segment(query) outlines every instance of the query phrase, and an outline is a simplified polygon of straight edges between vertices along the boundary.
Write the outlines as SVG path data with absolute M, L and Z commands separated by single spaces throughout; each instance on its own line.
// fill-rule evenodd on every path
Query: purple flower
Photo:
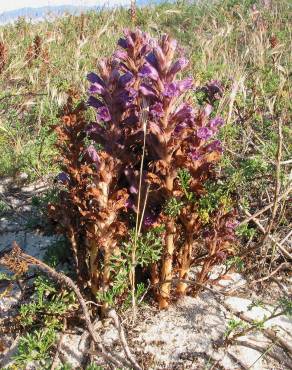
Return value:
M 191 150 L 188 154 L 191 159 L 195 161 L 200 159 L 201 155 L 198 151 L 199 150 L 193 149 L 195 150 Z
M 178 87 L 181 93 L 182 92 L 183 92 L 192 88 L 193 86 L 193 79 L 190 77 L 188 78 L 178 82 Z
M 84 152 L 90 160 L 94 163 L 99 164 L 99 157 L 95 148 L 93 145 L 90 145 L 90 146 L 86 148 L 85 152 Z
M 193 108 L 188 104 L 186 103 L 182 104 L 177 108 L 177 109 L 174 114 L 174 119 L 178 121 L 192 120 L 194 116 Z
M 92 72 L 87 74 L 87 80 L 93 84 L 98 84 L 104 87 L 105 86 L 104 82 L 96 73 Z
M 212 129 L 216 129 L 220 127 L 224 124 L 224 122 L 223 118 L 219 117 L 216 117 L 210 120 L 209 128 L 210 127 Z
M 137 91 L 133 88 L 128 88 L 127 90 L 123 90 L 116 98 L 116 102 L 114 103 L 121 105 L 124 109 L 130 107 L 132 104 L 137 95 Z
M 118 41 L 118 45 L 125 49 L 129 48 L 128 47 L 128 44 L 126 39 L 122 38 L 121 37 Z
M 174 135 L 178 135 L 184 128 L 188 127 L 188 124 L 186 122 L 182 122 L 177 125 L 176 126 L 174 130 Z
M 138 190 L 136 186 L 132 185 L 131 185 L 129 189 L 130 193 L 133 194 L 138 194 Z
M 143 83 L 141 84 L 139 89 L 142 94 L 142 95 L 150 97 L 156 97 L 156 92 L 152 87 L 145 83 Z
M 165 70 L 164 69 L 166 65 L 166 61 L 165 56 L 161 48 L 157 45 L 154 49 L 154 54 L 156 58 L 157 62 L 158 65 L 161 70 Z
M 119 86 L 124 87 L 126 87 L 133 79 L 133 74 L 131 72 L 127 71 L 126 73 L 121 76 L 120 77 L 118 81 L 119 85 Z
M 97 109 L 103 106 L 103 104 L 100 100 L 95 98 L 96 97 L 90 96 L 87 102 L 88 105 L 93 107 Z
M 118 59 L 124 60 L 126 59 L 128 55 L 126 51 L 122 50 L 116 50 L 113 56 Z
M 193 82 L 192 78 L 187 78 L 187 79 L 180 81 L 171 82 L 171 83 L 166 85 L 164 93 L 164 95 L 170 98 L 176 97 L 180 95 L 182 93 L 189 89 L 193 86 Z
M 213 109 L 213 107 L 209 104 L 207 104 L 204 108 L 203 113 L 204 117 L 208 117 L 211 113 Z
M 212 142 L 206 146 L 206 149 L 208 152 L 217 151 L 221 153 L 223 152 L 222 144 L 221 141 L 217 140 L 216 140 Z
M 156 56 L 155 57 L 154 53 L 149 53 L 146 58 L 147 62 L 151 64 L 157 71 L 158 68 L 158 62 Z
M 179 90 L 177 84 L 178 83 L 173 82 L 167 85 L 166 86 L 166 87 L 164 91 L 164 95 L 170 98 L 171 98 L 175 97 L 179 95 Z
M 138 72 L 139 77 L 144 78 L 149 78 L 156 81 L 158 80 L 159 76 L 157 71 L 152 65 L 148 64 L 144 64 L 144 66 L 140 69 L 139 74 Z
M 60 172 L 62 173 L 59 173 L 57 177 L 57 181 L 61 182 L 63 185 L 67 184 L 70 180 L 70 178 L 68 174 L 64 172 Z
M 91 94 L 102 94 L 100 95 L 104 94 L 105 90 L 103 86 L 97 83 L 95 83 L 91 85 L 88 91 Z
M 150 111 L 153 117 L 155 118 L 159 118 L 163 117 L 164 113 L 163 107 L 162 103 L 158 102 L 155 103 L 151 106 Z
M 99 108 L 98 107 L 97 113 L 97 117 L 101 120 L 105 122 L 107 122 L 111 120 L 111 116 L 109 111 L 108 108 L 109 107 L 103 106 Z
M 206 127 L 202 127 L 197 130 L 197 135 L 200 139 L 207 140 L 213 136 L 213 132 L 209 129 Z
M 233 230 L 238 226 L 239 222 L 236 220 L 232 221 L 227 221 L 225 225 L 227 229 L 234 231 Z
M 181 58 L 175 62 L 171 67 L 169 73 L 169 75 L 173 76 L 177 73 L 185 69 L 187 66 L 189 62 L 188 60 L 184 58 Z

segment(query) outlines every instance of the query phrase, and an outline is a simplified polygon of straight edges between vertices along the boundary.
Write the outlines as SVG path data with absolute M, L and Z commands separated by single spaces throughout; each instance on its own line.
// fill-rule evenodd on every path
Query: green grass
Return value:
M 281 118 L 285 125 L 289 104 L 289 94 L 288 73 L 290 64 L 289 55 L 289 47 L 291 43 L 291 32 L 289 28 L 289 3 L 283 0 L 275 2 L 271 9 L 258 6 L 260 13 L 258 20 L 252 14 L 250 6 L 254 1 L 225 0 L 216 2 L 203 2 L 198 5 L 183 1 L 138 9 L 137 20 L 138 26 L 154 35 L 158 35 L 167 32 L 177 38 L 184 48 L 191 61 L 191 68 L 198 84 L 205 83 L 209 78 L 223 80 L 227 87 L 225 94 L 218 110 L 229 122 L 222 133 L 226 147 L 237 153 L 241 153 L 243 148 L 251 159 L 258 154 L 264 159 L 275 155 L 277 138 L 276 131 L 277 120 Z M 50 22 L 32 24 L 20 19 L 16 24 L 1 27 L 1 37 L 8 48 L 8 61 L 1 76 L 0 111 L 0 176 L 14 175 L 24 170 L 32 179 L 57 171 L 54 161 L 56 154 L 54 147 L 54 136 L 49 128 L 58 122 L 58 113 L 66 99 L 66 93 L 70 90 L 78 91 L 81 97 L 85 97 L 87 85 L 85 77 L 87 72 L 95 69 L 96 60 L 110 55 L 124 28 L 128 26 L 130 21 L 127 9 L 120 8 L 113 12 L 88 13 L 82 16 L 69 16 Z M 36 35 L 41 37 L 43 54 L 31 62 L 27 61 L 27 52 Z M 250 148 L 246 141 L 250 136 L 250 131 L 263 141 L 255 140 L 258 149 Z M 231 154 L 231 167 L 245 167 L 246 163 L 240 161 Z M 278 44 L 271 49 L 271 39 L 274 35 Z M 237 110 L 244 116 L 244 122 L 239 122 Z M 234 104 L 229 104 L 232 91 L 235 96 Z M 287 126 L 284 131 L 286 138 L 291 133 Z M 266 171 L 271 171 L 270 166 L 266 166 Z

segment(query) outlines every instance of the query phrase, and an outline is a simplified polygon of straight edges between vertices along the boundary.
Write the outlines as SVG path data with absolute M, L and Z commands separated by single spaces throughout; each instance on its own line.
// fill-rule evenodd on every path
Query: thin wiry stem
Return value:
M 139 218 L 141 198 L 143 172 L 146 143 L 147 125 L 148 111 L 148 107 L 147 102 L 145 98 L 143 98 L 142 103 L 143 107 L 141 116 L 143 127 L 143 145 L 141 162 L 140 167 L 139 180 L 138 199 L 136 219 L 135 234 L 134 239 L 134 243 L 132 251 L 132 269 L 131 273 L 132 295 L 132 300 L 133 318 L 135 321 L 136 315 L 136 308 L 135 287 L 135 279 L 136 257 L 137 243 L 140 232 L 145 210 L 148 193 L 147 191 L 144 202 L 144 206 L 140 220 L 140 226 L 139 223 Z

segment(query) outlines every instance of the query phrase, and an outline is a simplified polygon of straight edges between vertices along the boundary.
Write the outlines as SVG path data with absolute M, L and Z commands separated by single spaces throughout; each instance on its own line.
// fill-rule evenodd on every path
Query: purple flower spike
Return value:
M 213 136 L 213 132 L 209 129 L 206 127 L 202 127 L 197 130 L 197 135 L 200 139 L 207 140 Z
M 149 53 L 146 58 L 147 62 L 152 65 L 155 69 L 158 69 L 158 62 L 156 57 L 154 53 Z
M 188 125 L 186 122 L 183 122 L 179 124 L 175 127 L 174 132 L 174 134 L 177 135 L 185 128 L 189 126 Z
M 126 51 L 122 50 L 118 50 L 114 53 L 113 57 L 119 59 L 124 60 L 126 59 L 128 55 Z
M 175 62 L 171 67 L 169 73 L 169 75 L 173 76 L 177 73 L 185 69 L 187 66 L 189 62 L 188 60 L 184 58 L 181 58 Z
M 149 64 L 145 64 L 140 70 L 138 74 L 141 78 L 149 78 L 153 80 L 157 81 L 159 77 L 157 70 L 151 65 Z
M 183 104 L 181 104 L 176 111 L 174 116 L 177 121 L 192 120 L 194 116 L 194 112 L 192 107 L 189 104 L 185 103 Z
M 103 107 L 98 108 L 97 115 L 99 119 L 105 122 L 107 122 L 111 120 L 111 116 L 109 111 L 107 107 L 105 106 L 101 106 Z
M 94 146 L 92 145 L 90 145 L 85 151 L 85 153 L 93 163 L 99 164 L 100 160 L 96 150 Z
M 224 124 L 224 122 L 223 118 L 219 117 L 214 117 L 216 118 L 211 119 L 209 126 L 212 129 L 216 129 L 220 127 Z
M 166 63 L 165 55 L 164 54 L 161 48 L 157 45 L 154 49 L 154 54 L 156 58 L 158 65 L 161 70 L 164 70 Z

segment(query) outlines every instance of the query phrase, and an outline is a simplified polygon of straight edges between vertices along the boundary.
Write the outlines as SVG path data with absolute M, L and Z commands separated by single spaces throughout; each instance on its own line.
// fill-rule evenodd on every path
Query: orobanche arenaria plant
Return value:
M 89 97 L 87 104 L 75 105 L 71 97 L 65 107 L 61 124 L 56 129 L 63 172 L 59 176 L 59 181 L 63 184 L 58 202 L 51 206 L 51 210 L 70 239 L 80 282 L 90 287 L 93 294 L 104 299 L 112 294 L 115 302 L 126 298 L 140 281 L 146 284 L 149 278 L 160 308 L 167 307 L 173 295 L 182 295 L 188 292 L 197 293 L 208 280 L 212 268 L 233 253 L 235 240 L 234 229 L 236 223 L 232 200 L 224 194 L 217 198 L 210 193 L 217 182 L 216 163 L 221 159 L 222 145 L 215 137 L 223 122 L 222 118 L 214 115 L 213 105 L 222 93 L 222 85 L 214 80 L 202 88 L 198 88 L 191 77 L 182 77 L 189 65 L 176 41 L 166 34 L 158 41 L 138 29 L 134 31 L 126 30 L 111 58 L 99 62 L 99 72 L 88 73 Z M 93 110 L 96 120 L 89 122 L 89 111 Z M 197 90 L 205 98 L 198 105 Z M 189 284 L 189 273 L 191 267 L 193 283 Z

